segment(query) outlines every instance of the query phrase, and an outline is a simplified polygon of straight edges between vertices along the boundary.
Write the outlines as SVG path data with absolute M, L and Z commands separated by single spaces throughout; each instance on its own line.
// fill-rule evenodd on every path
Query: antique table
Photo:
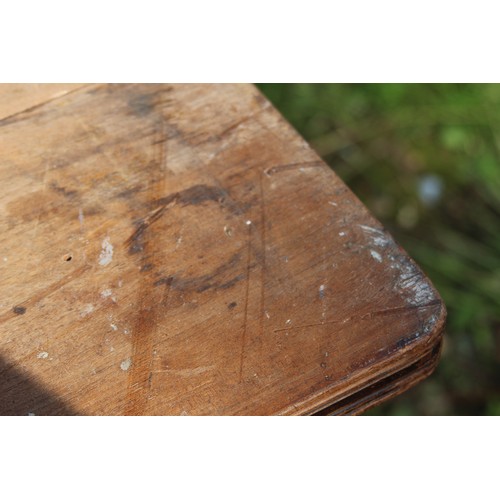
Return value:
M 445 319 L 444 305 L 429 280 L 337 176 L 252 85 L 148 84 L 0 85 L 0 415 L 237 415 L 356 414 L 409 388 L 430 374 L 437 363 Z

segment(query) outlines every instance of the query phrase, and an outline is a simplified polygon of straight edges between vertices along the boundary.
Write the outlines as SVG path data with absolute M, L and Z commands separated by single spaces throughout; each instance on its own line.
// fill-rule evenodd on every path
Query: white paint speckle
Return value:
M 247 227 L 248 226 L 252 224 L 252 221 L 251 220 L 247 220 L 246 223 Z
M 438 320 L 438 316 L 434 314 L 433 314 L 426 323 L 423 330 L 425 334 L 426 333 L 429 333 L 437 322 Z
M 292 320 L 291 322 L 291 319 L 287 319 L 285 323 L 287 325 L 291 324 Z
M 113 256 L 113 246 L 110 242 L 110 241 L 109 237 L 106 237 L 103 241 L 101 246 L 102 250 L 99 257 L 99 264 L 103 266 L 105 266 L 109 264 L 112 260 Z
M 393 242 L 392 238 L 386 234 L 383 230 L 369 226 L 363 225 L 359 225 L 365 234 L 369 236 L 373 245 L 380 247 L 386 247 Z
M 334 201 L 329 201 L 328 204 L 329 204 L 336 207 L 337 205 L 338 207 L 337 203 L 333 202 Z
M 37 358 L 40 359 L 47 359 L 49 355 L 47 352 L 43 351 L 43 352 L 38 353 Z
M 94 311 L 95 308 L 94 308 L 93 304 L 87 303 L 89 304 L 85 304 L 85 305 L 81 311 L 80 314 L 81 317 L 84 317 L 90 314 Z
M 81 208 L 79 208 L 79 217 L 78 215 L 79 221 L 81 226 L 83 226 L 84 222 L 84 217 L 83 212 Z
M 390 267 L 396 271 L 394 288 L 404 297 L 407 303 L 413 306 L 423 306 L 432 301 L 436 298 L 432 287 L 412 261 L 405 256 L 400 254 L 395 254 L 387 256 L 391 262 Z M 394 241 L 389 235 L 379 228 L 363 225 L 358 225 L 370 239 L 370 244 L 377 247 L 384 248 L 396 247 Z M 379 262 L 382 262 L 382 255 L 373 249 L 369 249 L 372 257 Z
M 128 358 L 126 359 L 120 363 L 120 366 L 121 370 L 126 371 L 131 367 L 132 363 L 132 362 L 131 358 Z
M 110 325 L 111 327 L 114 331 L 118 330 L 118 328 L 115 324 L 111 323 Z
M 119 287 L 121 288 L 123 284 L 123 280 L 121 279 L 119 279 L 118 282 L 118 287 Z
M 378 252 L 374 250 L 370 250 L 370 253 L 373 259 L 379 262 L 382 262 L 382 256 Z
M 268 311 L 264 311 L 265 315 L 267 319 L 270 319 L 270 315 L 269 315 Z
M 324 291 L 325 293 L 325 288 L 326 288 L 324 284 L 323 284 L 319 286 L 319 296 L 322 300 L 323 299 L 325 294 Z
M 432 288 L 415 265 L 409 260 L 403 256 L 397 257 L 391 256 L 390 259 L 392 261 L 391 268 L 397 270 L 399 273 L 395 286 L 398 290 L 404 294 L 407 302 L 412 305 L 417 306 L 425 305 L 436 298 Z
M 126 336 L 127 335 L 129 334 L 129 330 L 128 329 L 124 329 L 123 332 Z
M 343 231 L 342 231 L 338 233 L 340 237 L 346 236 L 346 233 Z
M 106 298 L 111 296 L 112 294 L 112 290 L 110 289 L 106 289 L 102 291 L 100 295 L 101 295 L 102 298 Z

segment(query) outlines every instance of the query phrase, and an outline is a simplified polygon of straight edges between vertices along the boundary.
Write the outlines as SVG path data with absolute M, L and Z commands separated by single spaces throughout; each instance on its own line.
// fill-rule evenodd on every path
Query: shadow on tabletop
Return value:
M 46 415 L 77 415 L 77 413 L 60 397 L 38 383 L 32 375 L 7 361 L 0 355 L 0 416 L 9 416 Z

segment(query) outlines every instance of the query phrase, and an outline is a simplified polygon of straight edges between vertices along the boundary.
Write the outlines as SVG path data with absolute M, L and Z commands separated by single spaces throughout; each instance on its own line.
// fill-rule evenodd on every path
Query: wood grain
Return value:
M 444 305 L 428 279 L 359 201 L 252 85 L 195 85 L 135 84 L 131 85 L 92 85 L 56 88 L 0 86 L 0 270 L 0 414 L 163 415 L 243 415 L 357 413 L 403 391 L 431 373 L 437 362 L 445 318 Z
M 45 105 L 49 102 L 60 98 L 85 86 L 84 84 L 0 84 L 0 120 L 9 117 L 13 118 L 17 114 L 28 110 L 32 110 L 41 105 Z

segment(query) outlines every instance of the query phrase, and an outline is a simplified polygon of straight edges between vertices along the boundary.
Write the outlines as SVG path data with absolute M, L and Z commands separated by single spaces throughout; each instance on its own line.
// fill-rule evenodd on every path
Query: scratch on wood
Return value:
M 37 293 L 28 299 L 16 305 L 16 307 L 27 310 L 41 300 L 49 296 L 62 287 L 80 276 L 92 266 L 89 265 L 85 265 L 76 269 L 71 273 Z M 0 315 L 0 322 L 16 317 L 12 310 Z
M 321 304 L 322 314 L 322 318 L 321 320 L 324 324 L 327 320 L 327 310 L 328 312 L 327 302 L 330 302 L 330 293 L 328 293 L 328 298 L 327 300 L 325 290 L 328 290 L 327 286 L 329 279 L 329 273 L 328 271 L 330 264 L 328 260 L 328 254 L 326 244 L 326 238 L 323 237 L 324 244 L 322 248 L 323 258 L 323 264 L 322 268 L 323 272 L 323 283 L 319 287 L 318 291 L 319 297 Z
M 44 206 L 40 205 L 37 213 L 35 225 L 31 239 L 30 253 L 29 254 L 28 262 L 32 261 L 33 250 L 35 246 L 37 233 L 38 233 L 38 229 L 41 218 L 41 215 L 43 211 L 43 207 Z M 48 172 L 50 169 L 50 165 L 47 161 L 42 178 L 42 184 L 43 186 L 42 191 L 47 191 L 47 178 Z
M 250 267 L 251 255 L 251 246 L 252 224 L 247 223 L 248 229 L 248 237 L 247 260 L 246 287 L 245 295 L 244 318 L 244 323 L 242 336 L 241 343 L 240 364 L 239 377 L 239 382 L 242 382 L 243 373 L 243 369 L 245 350 L 246 336 L 247 332 L 248 314 L 249 291 L 250 277 L 250 273 L 251 265 Z
M 268 106 L 263 107 L 256 111 L 238 120 L 234 123 L 215 135 L 210 137 L 204 141 L 203 141 L 198 144 L 202 144 L 205 142 L 220 141 L 226 136 L 231 134 L 235 130 L 243 124 L 251 120 L 252 119 L 256 118 L 270 107 L 270 103 Z M 216 156 L 221 150 L 225 149 L 225 146 L 215 152 L 212 157 Z
M 162 176 L 162 182 L 164 182 L 164 176 L 167 171 L 167 148 L 168 134 L 166 129 L 165 120 L 160 119 L 159 133 L 160 137 L 159 141 L 160 147 L 159 155 L 160 173 Z
M 156 326 L 156 315 L 153 307 L 148 307 L 144 300 L 140 305 L 140 307 L 132 336 L 131 368 L 128 372 L 127 389 L 127 398 L 125 410 L 125 415 L 140 415 L 144 413 L 146 402 L 146 396 L 145 391 L 149 392 L 150 386 L 150 376 L 152 365 L 152 354 L 153 348 L 152 333 Z
M 19 121 L 19 117 L 24 114 L 27 114 L 37 110 L 53 102 L 61 99 L 69 95 L 74 93 L 79 92 L 89 87 L 93 86 L 97 86 L 97 84 L 88 84 L 66 91 L 63 93 L 35 105 L 16 112 L 0 119 L 0 127 Z
M 153 373 L 154 343 L 160 317 L 164 317 L 165 306 L 168 300 L 171 282 L 166 280 L 164 289 L 155 288 L 149 273 L 142 273 L 138 296 L 139 308 L 131 338 L 132 344 L 131 367 L 128 373 L 127 388 L 127 399 L 124 411 L 125 415 L 143 415 L 147 410 L 148 397 L 151 391 Z M 148 191 L 152 191 L 151 195 L 155 200 L 164 195 L 165 188 L 165 174 L 167 170 L 166 162 L 167 156 L 166 151 L 167 141 L 158 141 L 156 150 L 159 173 L 156 179 L 150 177 Z M 151 212 L 146 218 L 142 220 L 133 235 L 127 240 L 128 244 L 136 242 L 142 244 L 140 240 L 145 230 L 152 224 L 159 219 L 169 205 L 176 202 L 176 197 L 173 197 L 170 203 L 166 203 Z M 147 256 L 141 256 L 148 260 L 161 259 L 163 245 L 149 233 L 151 248 Z M 164 136 L 164 128 L 163 121 L 160 114 L 158 131 L 160 136 Z
M 221 139 L 225 136 L 230 133 L 244 123 L 248 121 L 256 115 L 256 113 L 254 113 L 239 120 L 235 123 L 231 125 L 224 130 L 218 134 L 217 139 Z
M 370 312 L 362 316 L 361 319 L 368 319 L 374 316 L 379 316 L 396 314 L 400 312 L 405 312 L 409 310 L 412 310 L 426 308 L 436 306 L 442 303 L 436 299 L 422 305 L 411 305 L 400 307 L 383 309 Z
M 304 168 L 324 167 L 324 163 L 319 160 L 317 161 L 310 161 L 300 162 L 285 164 L 274 166 L 269 168 L 264 171 L 266 175 L 270 176 L 283 171 Z
M 75 117 L 87 134 L 92 137 L 93 142 L 98 146 L 102 146 L 102 141 L 100 136 L 96 133 L 95 129 L 90 126 L 76 113 Z M 113 156 L 109 154 L 106 148 L 100 148 L 100 151 L 106 159 L 107 159 L 115 166 L 117 170 L 121 170 L 121 166 L 117 160 Z
M 169 203 L 162 206 L 154 210 L 141 220 L 138 224 L 137 228 L 132 234 L 125 242 L 125 246 L 129 247 L 130 253 L 136 253 L 136 244 L 148 227 L 161 218 L 165 210 L 176 203 L 176 198 L 173 198 Z
M 275 333 L 283 331 L 287 331 L 305 328 L 329 325 L 330 324 L 341 324 L 343 325 L 347 323 L 358 319 L 363 320 L 371 319 L 372 317 L 389 315 L 407 312 L 413 310 L 434 307 L 442 303 L 438 300 L 434 300 L 424 305 L 411 305 L 394 308 L 386 308 L 369 312 L 362 315 L 356 315 L 345 318 L 341 320 L 326 321 L 318 323 L 313 323 L 282 328 L 273 330 Z
M 261 336 L 263 335 L 264 325 L 265 297 L 265 284 L 266 262 L 266 225 L 267 227 L 265 202 L 263 180 L 263 172 L 261 171 L 259 175 L 260 187 L 260 199 L 261 221 L 262 256 L 261 275 L 261 296 L 260 307 L 260 332 Z
M 155 370 L 151 372 L 151 374 L 164 373 L 182 377 L 190 377 L 203 374 L 214 369 L 216 365 L 211 365 L 207 366 L 203 366 L 190 368 L 178 369 L 169 369 Z

